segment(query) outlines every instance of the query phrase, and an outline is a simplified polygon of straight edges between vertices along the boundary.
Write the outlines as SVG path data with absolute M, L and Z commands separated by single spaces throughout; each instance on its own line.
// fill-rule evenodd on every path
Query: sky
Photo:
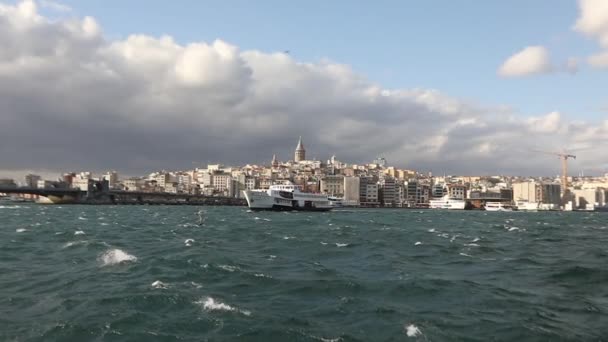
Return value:
M 603 147 L 608 140 L 608 100 L 605 89 L 608 66 L 608 0 L 474 1 L 397 1 L 355 2 L 342 0 L 297 2 L 271 1 L 147 1 L 109 2 L 99 0 L 54 2 L 49 0 L 0 2 L 0 43 L 7 48 L 0 51 L 0 101 L 6 104 L 0 113 L 0 176 L 28 171 L 47 172 L 115 169 L 128 175 L 163 169 L 182 169 L 205 163 L 245 164 L 269 162 L 274 153 L 281 160 L 291 159 L 298 136 L 302 135 L 309 157 L 324 160 L 335 154 L 340 161 L 367 163 L 381 153 L 395 166 L 439 173 L 480 174 L 552 175 L 560 172 L 558 159 L 531 150 L 559 151 L 566 148 L 577 152 L 577 159 L 571 163 L 571 173 L 597 173 L 608 169 L 608 154 Z

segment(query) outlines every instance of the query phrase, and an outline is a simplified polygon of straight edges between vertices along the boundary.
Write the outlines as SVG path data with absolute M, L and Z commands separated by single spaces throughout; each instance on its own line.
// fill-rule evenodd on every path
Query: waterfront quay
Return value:
M 26 195 L 32 197 L 44 198 L 46 200 L 40 203 L 55 204 L 90 204 L 101 205 L 105 204 L 110 205 L 213 205 L 236 206 L 246 206 L 245 200 L 240 198 L 201 195 L 197 194 L 177 194 L 157 192 L 134 192 L 118 190 L 99 189 L 91 189 L 88 191 L 82 191 L 78 189 L 43 189 L 22 187 L 10 188 L 0 187 L 0 192 L 9 195 Z

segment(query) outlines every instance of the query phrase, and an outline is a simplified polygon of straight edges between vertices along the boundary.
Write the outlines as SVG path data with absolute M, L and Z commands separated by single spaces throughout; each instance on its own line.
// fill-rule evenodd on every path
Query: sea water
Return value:
M 203 340 L 284 341 L 381 341 L 596 340 L 608 340 L 608 213 L 440 211 L 395 209 L 357 209 L 318 213 L 294 212 L 251 212 L 242 207 L 131 206 L 71 206 L 11 205 L 0 208 L 0 341 L 199 341 Z

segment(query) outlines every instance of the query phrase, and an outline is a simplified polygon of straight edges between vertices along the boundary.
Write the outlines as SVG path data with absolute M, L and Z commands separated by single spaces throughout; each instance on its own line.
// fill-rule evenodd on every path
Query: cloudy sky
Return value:
M 608 0 L 568 0 L 462 2 L 430 1 L 327 2 L 319 0 L 286 5 L 284 1 L 180 1 L 178 6 L 172 2 L 135 0 L 111 4 L 103 0 L 54 2 L 49 0 L 12 2 L 0 2 L 0 177 L 27 171 L 50 173 L 85 170 L 100 171 L 111 169 L 130 175 L 162 169 L 185 169 L 208 163 L 240 164 L 269 162 L 274 153 L 282 160 L 292 159 L 298 136 L 303 136 L 308 158 L 326 159 L 335 154 L 339 160 L 362 163 L 383 154 L 392 165 L 437 173 L 476 174 L 556 175 L 559 171 L 558 159 L 531 151 L 571 149 L 579 157 L 570 164 L 572 173 L 595 173 L 608 169 L 608 96 L 606 90 L 608 63 Z

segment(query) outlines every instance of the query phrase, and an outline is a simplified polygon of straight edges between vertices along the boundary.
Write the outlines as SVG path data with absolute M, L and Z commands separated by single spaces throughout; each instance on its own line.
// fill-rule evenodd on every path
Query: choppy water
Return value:
M 386 341 L 591 340 L 608 340 L 608 215 L 600 213 L 502 213 L 395 210 L 358 210 L 323 213 L 252 213 L 243 208 L 228 207 L 96 206 L 0 206 L 0 341 L 169 341 L 232 340 L 255 341 Z M 198 210 L 203 210 L 201 225 Z

